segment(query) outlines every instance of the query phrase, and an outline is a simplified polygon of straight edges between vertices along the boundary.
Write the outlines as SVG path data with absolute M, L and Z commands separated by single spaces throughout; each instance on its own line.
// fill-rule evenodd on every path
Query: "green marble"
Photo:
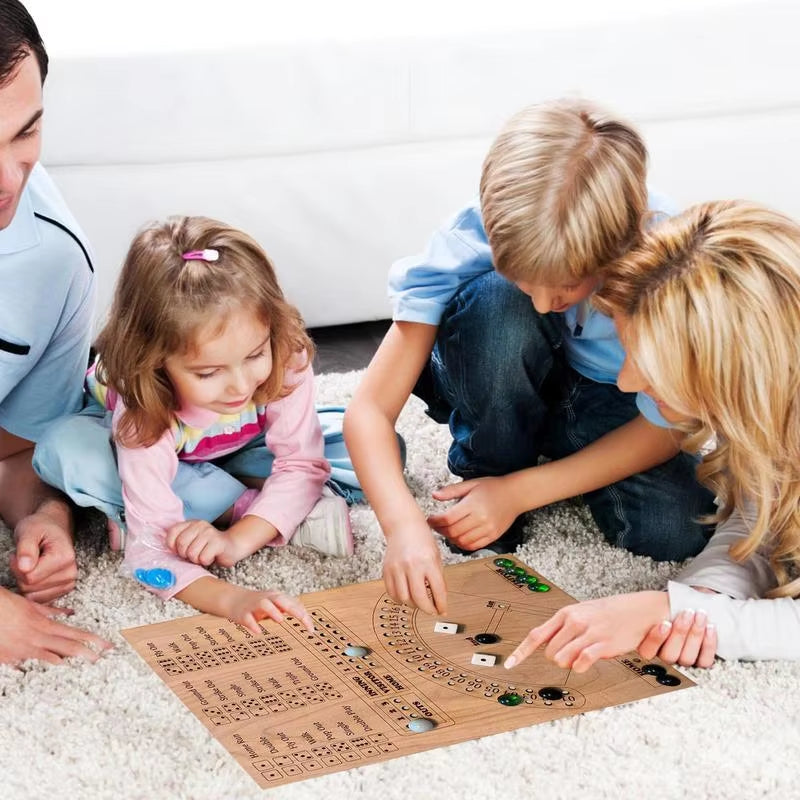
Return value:
M 504 705 L 509 706 L 515 706 L 521 704 L 525 698 L 523 696 L 514 692 L 503 694 L 498 697 L 498 702 Z

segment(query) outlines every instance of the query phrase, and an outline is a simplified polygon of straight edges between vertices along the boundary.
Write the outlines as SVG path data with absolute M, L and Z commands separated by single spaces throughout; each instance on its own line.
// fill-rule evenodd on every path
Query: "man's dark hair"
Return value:
M 4 86 L 12 77 L 18 64 L 28 55 L 32 54 L 36 57 L 40 71 L 42 83 L 44 82 L 48 68 L 48 57 L 37 26 L 25 7 L 17 0 L 0 0 L 0 87 Z

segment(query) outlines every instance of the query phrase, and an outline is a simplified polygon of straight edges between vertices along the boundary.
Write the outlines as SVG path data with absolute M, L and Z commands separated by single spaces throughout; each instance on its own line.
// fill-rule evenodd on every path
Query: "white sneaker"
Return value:
M 322 496 L 305 519 L 298 527 L 290 541 L 292 545 L 311 549 L 323 554 L 339 557 L 352 555 L 354 551 L 353 535 L 347 505 L 343 498 L 336 496 Z
M 471 553 L 471 557 L 476 558 L 497 558 L 498 556 L 497 552 L 488 548 L 483 548 L 478 550 Z

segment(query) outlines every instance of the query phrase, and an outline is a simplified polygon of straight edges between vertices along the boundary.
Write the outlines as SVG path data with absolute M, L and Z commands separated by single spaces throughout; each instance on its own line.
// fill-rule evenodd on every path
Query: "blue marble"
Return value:
M 134 571 L 134 577 L 140 582 L 147 586 L 160 590 L 168 589 L 176 583 L 176 579 L 174 573 L 170 570 L 163 568 L 155 568 L 145 569 L 139 568 Z

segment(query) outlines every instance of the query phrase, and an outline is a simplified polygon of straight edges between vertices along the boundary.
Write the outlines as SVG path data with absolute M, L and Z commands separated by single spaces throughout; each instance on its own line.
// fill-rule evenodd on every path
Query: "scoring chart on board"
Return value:
M 164 682 L 226 748 L 257 783 L 265 788 L 497 733 L 693 686 L 689 678 L 657 661 L 643 662 L 635 653 L 599 663 L 582 675 L 555 666 L 539 652 L 509 671 L 502 664 L 533 626 L 544 621 L 572 598 L 518 560 L 507 556 L 470 561 L 446 567 L 448 614 L 437 618 L 390 600 L 380 580 L 301 596 L 316 625 L 313 633 L 292 617 L 279 624 L 265 620 L 261 637 L 235 623 L 206 614 L 125 630 L 124 636 Z

